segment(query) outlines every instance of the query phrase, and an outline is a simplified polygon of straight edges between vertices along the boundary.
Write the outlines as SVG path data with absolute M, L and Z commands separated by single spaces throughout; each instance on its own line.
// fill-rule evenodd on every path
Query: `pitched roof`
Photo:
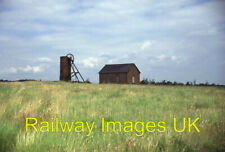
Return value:
M 102 74 L 105 73 L 127 73 L 129 70 L 131 66 L 135 66 L 137 69 L 140 74 L 140 71 L 139 70 L 134 63 L 128 63 L 126 64 L 108 64 L 103 67 L 103 68 L 98 72 Z

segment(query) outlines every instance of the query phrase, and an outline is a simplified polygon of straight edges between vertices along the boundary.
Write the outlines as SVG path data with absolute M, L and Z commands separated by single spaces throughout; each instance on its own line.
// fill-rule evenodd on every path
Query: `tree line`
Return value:
M 142 78 L 144 79 L 140 81 L 140 84 L 145 85 L 169 85 L 173 86 L 171 85 L 189 86 L 225 86 L 223 85 L 212 83 L 210 83 L 206 81 L 205 83 L 197 83 L 196 80 L 192 81 L 187 81 L 186 83 L 173 81 L 174 82 L 165 80 L 159 81 L 155 81 L 154 79 Z

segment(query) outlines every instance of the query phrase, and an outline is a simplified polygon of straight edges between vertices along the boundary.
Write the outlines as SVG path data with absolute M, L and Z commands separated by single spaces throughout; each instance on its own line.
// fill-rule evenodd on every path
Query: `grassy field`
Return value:
M 225 151 L 225 87 L 163 86 L 121 85 L 77 84 L 72 83 L 56 82 L 13 82 L 9 83 L 0 83 L 0 152 L 11 151 L 56 151 L 60 152 L 65 151 L 172 151 L 170 152 L 195 151 L 214 152 Z M 31 127 L 26 133 L 26 118 L 33 117 L 38 118 L 38 122 L 43 121 L 47 121 L 51 122 L 53 118 L 57 118 L 63 122 L 81 121 L 96 122 L 92 132 L 88 137 L 85 133 L 67 132 L 62 132 L 36 133 Z M 101 119 L 103 116 L 106 121 L 120 121 L 122 124 L 127 121 L 136 122 L 141 121 L 146 122 L 151 121 L 155 122 L 164 121 L 166 129 L 165 132 L 147 132 L 146 128 L 143 136 L 137 136 L 135 131 L 127 133 L 118 131 L 114 132 L 103 133 L 101 129 Z M 182 129 L 182 121 L 184 117 L 194 120 L 199 117 L 201 118 L 195 124 L 200 130 L 199 134 L 193 127 L 190 133 L 187 127 L 184 132 L 180 133 L 174 131 L 174 116 L 177 120 L 177 128 Z M 141 124 L 137 127 L 141 129 Z

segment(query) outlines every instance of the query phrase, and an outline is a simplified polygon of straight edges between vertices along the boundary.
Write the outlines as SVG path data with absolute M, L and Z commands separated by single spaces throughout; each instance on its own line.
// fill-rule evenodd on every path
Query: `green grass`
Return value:
M 219 152 L 225 151 L 225 87 L 204 87 L 182 86 L 159 86 L 125 85 L 115 85 L 81 84 L 58 82 L 16 82 L 14 83 L 0 83 L 0 151 L 51 151 L 55 152 L 70 151 L 152 151 L 156 152 L 161 151 L 177 152 L 186 151 L 190 152 L 195 151 L 206 151 Z M 35 117 L 40 121 L 47 121 L 51 122 L 51 118 L 57 117 L 62 121 L 86 121 L 91 122 L 95 121 L 95 125 L 91 135 L 87 137 L 85 133 L 66 132 L 50 133 L 35 133 L 31 128 L 27 134 L 25 129 L 26 117 Z M 139 137 L 135 135 L 135 131 L 132 133 L 117 132 L 101 133 L 101 119 L 103 116 L 106 121 L 118 121 L 122 122 L 129 121 L 135 122 L 140 121 L 146 122 L 151 121 L 157 122 L 162 121 L 166 122 L 166 131 L 162 133 L 156 132 L 150 133 L 145 130 L 143 136 Z M 178 122 L 178 128 L 182 127 L 181 120 L 185 117 L 195 119 L 200 116 L 200 120 L 196 124 L 200 131 L 200 134 L 192 128 L 190 134 L 187 129 L 182 133 L 175 132 L 173 128 L 173 118 L 176 117 Z

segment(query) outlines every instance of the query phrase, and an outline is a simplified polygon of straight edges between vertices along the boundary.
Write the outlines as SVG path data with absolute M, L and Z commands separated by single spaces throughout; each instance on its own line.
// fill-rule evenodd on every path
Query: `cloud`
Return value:
M 32 66 L 28 65 L 25 67 L 19 67 L 18 69 L 23 72 L 30 72 L 37 73 L 42 71 L 43 70 L 42 66 Z
M 39 62 L 52 62 L 52 59 L 47 57 L 41 57 L 37 59 Z
M 131 62 L 138 63 L 142 69 L 142 76 L 154 75 L 156 78 L 165 75 L 159 72 L 162 66 L 165 67 L 166 74 L 168 78 L 178 75 L 179 71 L 188 73 L 180 76 L 180 80 L 184 77 L 194 77 L 196 72 L 203 73 L 201 79 L 206 79 L 209 74 L 215 74 L 209 79 L 225 83 L 224 78 L 218 78 L 218 72 L 211 71 L 220 71 L 225 68 L 217 65 L 224 61 L 224 53 L 225 29 L 224 7 L 225 1 L 219 0 L 212 1 L 180 0 L 174 0 L 170 2 L 163 0 L 153 1 L 155 0 L 119 0 L 111 1 L 89 0 L 84 1 L 76 0 L 72 1 L 66 0 L 47 0 L 43 2 L 34 0 L 27 1 L 21 0 L 6 0 L 0 2 L 0 45 L 1 55 L 8 58 L 1 57 L 0 68 L 3 69 L 6 64 L 10 67 L 12 67 L 11 72 L 17 71 L 18 75 L 24 76 L 23 73 L 35 73 L 35 77 L 39 78 L 43 77 L 56 80 L 58 79 L 59 64 L 53 64 L 53 60 L 58 60 L 60 56 L 68 53 L 68 50 L 75 50 L 72 52 L 75 56 L 76 62 L 81 63 L 84 68 L 80 70 L 85 74 L 89 73 L 90 69 L 96 71 L 105 64 L 110 63 L 120 63 Z M 43 63 L 47 63 L 51 66 L 52 76 L 46 75 L 41 75 L 46 67 L 42 66 L 36 66 L 37 62 Z M 177 68 L 177 63 L 184 67 L 173 71 L 169 69 L 170 65 Z M 92 72 L 87 76 L 97 81 L 97 75 Z M 206 63 L 201 62 L 203 56 L 210 61 Z M 154 73 L 149 73 L 146 69 L 150 66 Z M 192 67 L 191 70 L 187 71 L 187 67 Z M 203 71 L 204 67 L 208 67 L 206 71 Z M 195 69 L 196 65 L 202 68 Z M 33 56 L 38 58 L 33 60 Z M 9 74 L 8 77 L 14 77 Z M 184 64 L 184 56 L 186 60 Z M 192 64 L 195 60 L 196 64 Z
M 34 73 L 39 73 L 43 71 L 44 71 L 43 65 L 33 66 L 28 65 L 24 67 L 11 67 L 7 69 L 3 70 L 2 74 L 3 73 L 31 73 L 29 72 Z
M 42 65 L 34 66 L 26 65 L 28 66 L 20 67 L 13 67 L 13 66 L 6 69 L 7 68 L 3 68 L 0 73 L 3 74 L 17 74 L 28 73 L 32 73 L 34 74 L 39 73 L 44 71 L 44 67 L 46 66 Z
M 82 62 L 85 67 L 92 68 L 96 66 L 97 66 L 100 61 L 100 59 L 95 57 L 90 57 L 88 58 L 83 60 Z
M 166 55 L 163 54 L 157 57 L 160 61 L 166 59 Z
M 151 63 L 158 64 L 169 62 L 171 62 L 180 63 L 180 62 L 182 58 L 175 55 L 169 56 L 171 55 L 160 54 L 162 55 L 154 56 L 149 56 L 148 59 Z
M 12 67 L 11 67 L 6 71 L 9 73 L 17 73 L 18 70 L 16 68 Z
M 177 56 L 173 55 L 175 56 L 171 56 L 171 60 L 176 61 L 178 59 Z
M 162 55 L 154 56 L 149 56 L 148 58 L 151 63 L 157 63 L 158 64 L 165 61 L 166 60 L 170 59 L 170 57 L 165 55 L 166 54 L 160 54 Z
M 150 47 L 151 45 L 152 47 L 152 42 L 150 41 L 147 41 L 143 42 L 141 46 L 141 50 L 144 50 Z

